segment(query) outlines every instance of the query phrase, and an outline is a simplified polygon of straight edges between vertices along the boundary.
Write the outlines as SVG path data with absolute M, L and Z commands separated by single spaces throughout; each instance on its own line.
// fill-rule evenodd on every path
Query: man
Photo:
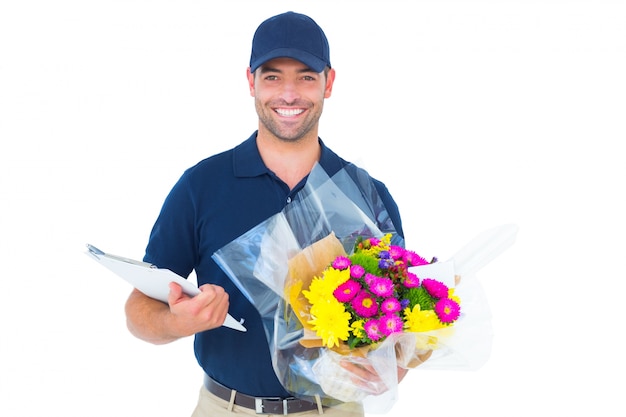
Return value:
M 274 374 L 268 345 L 259 314 L 211 258 L 213 253 L 253 227 L 282 210 L 303 187 L 312 168 L 318 162 L 330 176 L 348 164 L 326 147 L 318 136 L 318 126 L 325 99 L 331 97 L 336 71 L 331 67 L 328 42 L 322 29 L 310 18 L 290 11 L 268 19 L 260 25 L 254 35 L 250 65 L 247 72 L 248 85 L 259 117 L 258 131 L 235 148 L 205 159 L 184 173 L 168 195 L 151 233 L 144 260 L 162 268 L 167 268 L 186 278 L 195 269 L 201 293 L 193 298 L 186 296 L 177 284 L 171 284 L 168 305 L 154 300 L 135 290 L 128 297 L 126 311 L 129 330 L 136 337 L 155 344 L 162 344 L 195 334 L 195 355 L 205 374 L 205 381 L 194 416 L 231 415 L 231 410 L 252 415 L 259 411 L 269 414 L 317 414 L 321 411 L 328 415 L 361 416 L 364 410 L 355 403 L 322 408 L 314 402 L 291 398 Z M 398 208 L 383 183 L 374 181 L 398 233 L 403 234 Z M 239 332 L 222 326 L 228 311 L 236 318 L 245 318 L 246 332 Z M 361 377 L 376 378 L 366 369 L 354 369 Z

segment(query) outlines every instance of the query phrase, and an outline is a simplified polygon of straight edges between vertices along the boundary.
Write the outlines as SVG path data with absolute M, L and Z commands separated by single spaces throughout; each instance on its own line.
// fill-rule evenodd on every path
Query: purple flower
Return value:
M 379 259 L 379 261 L 378 265 L 379 269 L 384 270 L 388 269 L 394 266 L 394 260 L 389 258 L 381 258 L 383 259 Z

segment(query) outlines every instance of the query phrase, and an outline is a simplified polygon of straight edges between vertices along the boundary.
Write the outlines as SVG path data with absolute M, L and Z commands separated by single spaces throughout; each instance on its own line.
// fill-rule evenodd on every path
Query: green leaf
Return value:
M 364 268 L 366 272 L 376 275 L 380 275 L 381 271 L 378 266 L 378 259 L 362 252 L 358 252 L 350 256 L 350 261 L 351 259 L 352 264 L 356 264 L 360 265 Z
M 416 305 L 420 305 L 420 310 L 433 310 L 435 302 L 434 298 L 422 287 L 411 288 L 406 292 L 406 297 L 409 301 L 409 305 L 412 309 Z

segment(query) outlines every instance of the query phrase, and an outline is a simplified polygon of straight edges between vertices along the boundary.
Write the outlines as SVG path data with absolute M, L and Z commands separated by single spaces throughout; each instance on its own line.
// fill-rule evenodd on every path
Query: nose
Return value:
M 296 83 L 294 81 L 286 80 L 281 84 L 281 88 L 279 94 L 280 98 L 288 104 L 292 104 L 297 101 L 300 95 L 299 94 Z

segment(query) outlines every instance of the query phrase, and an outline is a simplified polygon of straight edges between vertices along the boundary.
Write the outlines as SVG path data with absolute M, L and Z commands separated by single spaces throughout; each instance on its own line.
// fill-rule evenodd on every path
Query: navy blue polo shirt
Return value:
M 265 166 L 257 149 L 255 132 L 251 137 L 236 147 L 203 160 L 185 171 L 168 195 L 151 232 L 144 260 L 161 268 L 167 268 L 186 278 L 195 269 L 199 286 L 208 283 L 222 286 L 230 296 L 229 313 L 236 319 L 245 318 L 246 333 L 223 327 L 196 334 L 194 348 L 197 361 L 207 374 L 224 385 L 248 395 L 286 397 L 290 395 L 281 385 L 273 371 L 268 344 L 258 312 L 214 261 L 211 255 L 255 226 L 281 211 L 305 184 L 306 178 L 292 190 Z M 348 164 L 320 141 L 321 150 L 320 164 L 330 177 Z M 375 181 L 379 193 L 398 233 L 402 235 L 401 222 L 397 206 L 383 184 Z

